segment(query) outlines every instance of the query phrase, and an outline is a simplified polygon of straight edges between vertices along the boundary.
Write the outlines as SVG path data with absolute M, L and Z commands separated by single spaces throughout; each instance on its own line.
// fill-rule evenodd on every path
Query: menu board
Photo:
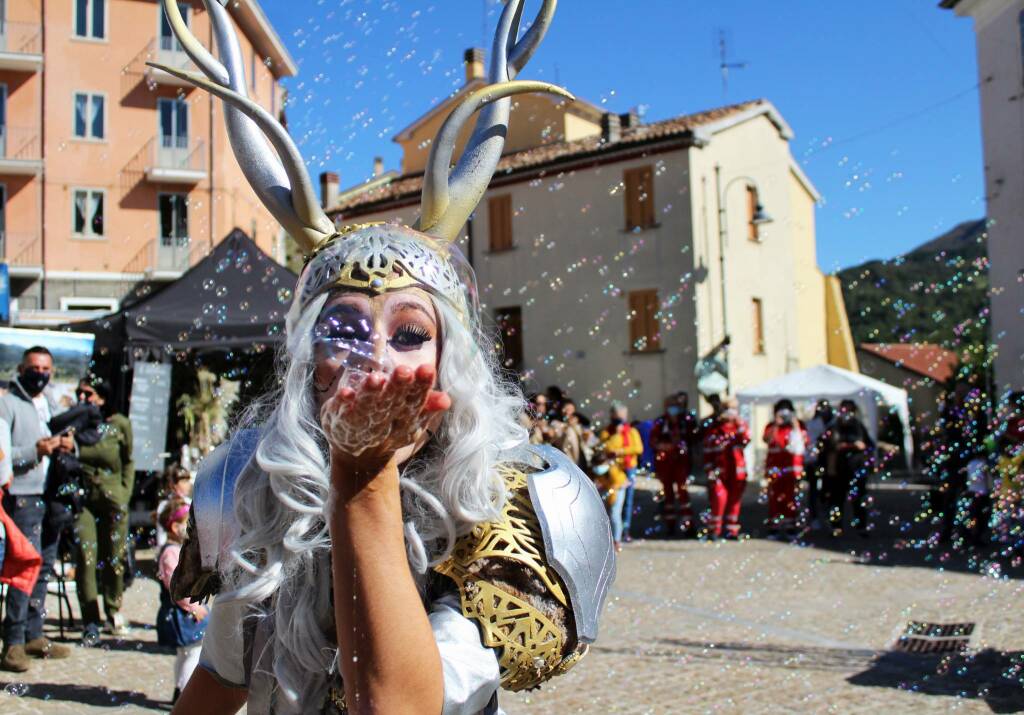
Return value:
M 166 436 L 168 426 L 171 380 L 171 364 L 139 362 L 135 364 L 132 386 L 129 413 L 133 434 L 133 460 L 136 471 L 162 471 L 164 467 Z

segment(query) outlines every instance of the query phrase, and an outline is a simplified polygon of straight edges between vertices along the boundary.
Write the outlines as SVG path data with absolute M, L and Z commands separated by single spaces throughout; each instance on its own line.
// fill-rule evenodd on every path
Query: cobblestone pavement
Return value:
M 743 713 L 1014 712 L 1024 710 L 1024 691 L 1019 684 L 1024 668 L 1024 581 L 1017 571 L 978 575 L 979 565 L 935 547 L 923 548 L 911 538 L 923 531 L 909 520 L 921 493 L 898 491 L 875 491 L 877 532 L 871 539 L 839 540 L 816 536 L 801 544 L 785 544 L 754 538 L 735 543 L 642 539 L 626 545 L 598 643 L 576 669 L 535 692 L 504 696 L 502 703 L 510 715 L 533 713 Z M 0 713 L 102 713 L 118 707 L 129 713 L 169 710 L 173 656 L 156 646 L 152 623 L 158 594 L 156 582 L 141 576 L 127 594 L 125 610 L 133 625 L 132 636 L 94 650 L 77 649 L 69 660 L 38 662 L 24 677 L 0 672 Z M 977 623 L 968 654 L 946 657 L 898 654 L 889 649 L 910 620 Z M 745 522 L 753 534 L 762 509 L 749 494 Z M 638 499 L 645 516 L 654 512 L 652 486 L 648 483 Z M 638 534 L 652 529 L 649 516 L 636 525 Z M 696 490 L 696 507 L 704 507 L 703 493 Z

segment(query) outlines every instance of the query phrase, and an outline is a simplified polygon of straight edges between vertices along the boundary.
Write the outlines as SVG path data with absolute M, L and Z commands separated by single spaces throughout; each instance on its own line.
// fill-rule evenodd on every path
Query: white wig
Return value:
M 326 695 L 327 673 L 336 667 L 336 647 L 327 635 L 335 631 L 331 595 L 330 533 L 326 522 L 331 479 L 328 451 L 313 391 L 313 327 L 328 298 L 327 294 L 314 299 L 303 312 L 296 302 L 286 319 L 286 342 L 279 358 L 279 390 L 248 412 L 246 422 L 263 425 L 256 458 L 259 468 L 244 471 L 235 490 L 235 511 L 241 533 L 222 576 L 227 590 L 220 598 L 250 603 L 259 616 L 274 619 L 274 677 L 289 707 L 297 712 L 303 702 L 318 702 Z M 428 569 L 449 556 L 457 536 L 469 531 L 476 523 L 496 518 L 505 502 L 505 488 L 494 467 L 505 452 L 526 443 L 527 433 L 519 421 L 524 401 L 518 388 L 500 378 L 492 347 L 476 326 L 467 329 L 444 301 L 433 300 L 442 328 L 438 384 L 451 398 L 451 407 L 445 414 L 433 448 L 407 463 L 400 478 L 407 550 L 411 570 L 422 587 Z

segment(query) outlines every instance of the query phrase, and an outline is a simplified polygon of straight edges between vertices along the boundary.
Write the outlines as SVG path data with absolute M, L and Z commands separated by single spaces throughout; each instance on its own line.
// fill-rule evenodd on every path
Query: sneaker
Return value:
M 723 538 L 728 541 L 738 541 L 740 537 L 738 532 L 727 532 Z
M 0 659 L 0 669 L 7 671 L 21 673 L 28 671 L 30 668 L 30 661 L 25 649 L 24 644 L 15 644 L 4 648 L 2 656 Z
M 130 630 L 125 623 L 124 618 L 120 613 L 115 613 L 105 625 L 104 631 L 116 637 L 123 637 L 130 634 Z
M 38 658 L 44 658 L 61 659 L 69 657 L 71 650 L 66 646 L 55 643 L 45 637 L 39 637 L 26 643 L 24 649 L 27 655 Z
M 84 625 L 81 645 L 85 647 L 94 647 L 99 645 L 100 641 L 100 628 L 98 624 L 92 623 Z

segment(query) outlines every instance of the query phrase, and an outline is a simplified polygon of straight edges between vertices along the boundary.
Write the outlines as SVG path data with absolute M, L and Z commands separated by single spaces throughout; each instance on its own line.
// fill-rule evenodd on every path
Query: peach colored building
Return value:
M 229 148 L 219 101 L 144 63 L 149 60 L 180 67 L 190 64 L 164 21 L 161 5 L 154 0 L 45 0 L 25 0 L 0 0 L 0 161 L 0 227 L 3 258 L 11 274 L 13 323 L 44 326 L 115 309 L 120 299 L 138 280 L 172 281 L 236 226 L 248 233 L 269 253 L 283 255 L 279 227 L 250 190 Z M 294 75 L 297 67 L 255 0 L 238 0 L 231 5 L 245 55 L 249 94 L 274 114 L 282 110 L 281 78 Z M 195 36 L 212 47 L 211 27 L 200 2 L 179 2 Z

